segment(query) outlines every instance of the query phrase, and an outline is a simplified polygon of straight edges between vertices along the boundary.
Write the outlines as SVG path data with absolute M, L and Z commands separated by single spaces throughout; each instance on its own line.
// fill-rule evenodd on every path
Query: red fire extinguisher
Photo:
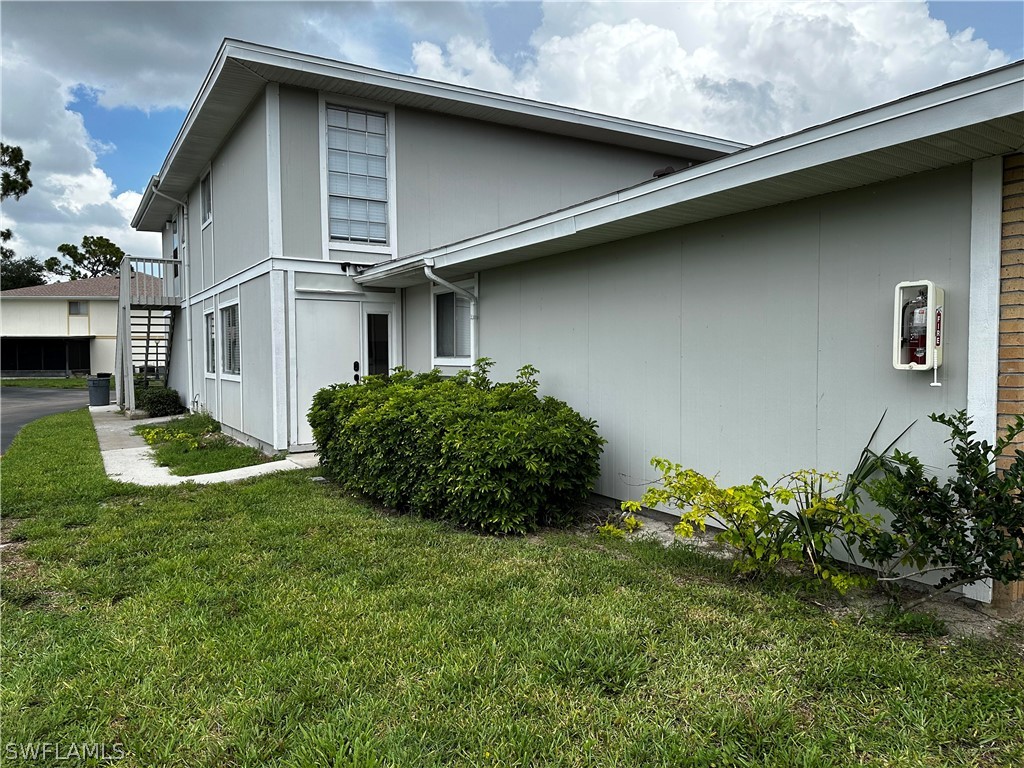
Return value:
M 907 349 L 906 362 L 922 365 L 926 363 L 927 351 L 927 291 L 922 288 L 917 297 L 911 299 L 904 304 L 902 313 L 903 323 L 902 343 Z

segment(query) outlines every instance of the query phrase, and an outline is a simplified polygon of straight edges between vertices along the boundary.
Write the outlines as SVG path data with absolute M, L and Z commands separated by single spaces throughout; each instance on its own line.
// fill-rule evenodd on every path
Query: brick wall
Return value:
M 998 392 L 998 426 L 1001 432 L 1018 414 L 1024 414 L 1024 153 L 1004 157 L 1001 247 L 1000 349 Z M 1024 581 L 1006 585 L 994 584 L 993 601 L 994 606 L 1004 608 L 1017 601 L 1024 600 Z M 1002 468 L 1008 466 L 1010 458 L 1004 457 L 997 462 Z M 1018 446 L 1024 448 L 1024 439 L 1019 439 Z

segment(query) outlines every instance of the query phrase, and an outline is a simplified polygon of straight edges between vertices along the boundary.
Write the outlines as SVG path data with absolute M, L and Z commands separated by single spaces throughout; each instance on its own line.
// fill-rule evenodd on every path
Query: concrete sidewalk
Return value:
M 174 475 L 165 467 L 158 466 L 154 460 L 152 450 L 141 436 L 134 434 L 136 426 L 162 423 L 178 417 L 167 417 L 139 420 L 130 420 L 120 413 L 116 406 L 94 406 L 89 408 L 98 439 L 106 473 L 112 479 L 145 486 L 175 485 L 188 482 L 203 484 L 237 481 L 276 472 L 318 467 L 318 459 L 315 453 L 294 454 L 285 459 L 247 467 L 202 475 L 182 476 Z

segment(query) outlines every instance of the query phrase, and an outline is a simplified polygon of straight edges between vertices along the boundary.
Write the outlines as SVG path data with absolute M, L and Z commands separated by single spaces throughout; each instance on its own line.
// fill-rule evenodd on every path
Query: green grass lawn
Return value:
M 156 425 L 136 427 L 136 432 L 142 434 L 156 430 L 157 441 L 152 443 L 155 459 L 159 465 L 168 467 L 172 474 L 186 476 L 217 472 L 265 463 L 271 459 L 258 449 L 243 445 L 220 433 L 220 424 L 207 415 L 199 413 L 186 416 Z
M 0 379 L 0 386 L 9 387 L 45 388 L 50 389 L 86 389 L 88 385 L 88 378 L 84 376 L 67 378 L 6 378 Z M 112 376 L 110 385 L 113 392 L 114 381 Z
M 996 641 L 943 641 L 908 637 L 823 614 L 785 581 L 759 587 L 734 582 L 724 564 L 684 548 L 625 542 L 602 543 L 590 535 L 548 532 L 524 538 L 488 538 L 417 519 L 384 515 L 301 472 L 280 473 L 237 485 L 143 489 L 107 480 L 85 411 L 49 417 L 23 429 L 0 464 L 5 517 L 22 518 L 12 535 L 25 544 L 4 558 L 2 742 L 123 743 L 123 766 L 539 766 L 862 766 L 1024 765 L 1024 666 L 1019 633 Z

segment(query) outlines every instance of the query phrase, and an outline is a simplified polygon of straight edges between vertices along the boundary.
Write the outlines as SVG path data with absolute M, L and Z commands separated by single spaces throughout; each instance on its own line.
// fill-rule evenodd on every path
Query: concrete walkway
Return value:
M 130 420 L 120 413 L 117 406 L 95 406 L 89 408 L 98 439 L 106 473 L 110 478 L 124 482 L 147 486 L 177 485 L 188 482 L 200 484 L 231 482 L 283 471 L 318 467 L 318 459 L 315 453 L 292 454 L 285 459 L 247 467 L 208 474 L 185 476 L 172 475 L 166 467 L 158 466 L 154 460 L 152 450 L 141 436 L 134 434 L 134 429 L 139 426 L 165 422 L 178 417 L 168 417 L 139 420 Z

